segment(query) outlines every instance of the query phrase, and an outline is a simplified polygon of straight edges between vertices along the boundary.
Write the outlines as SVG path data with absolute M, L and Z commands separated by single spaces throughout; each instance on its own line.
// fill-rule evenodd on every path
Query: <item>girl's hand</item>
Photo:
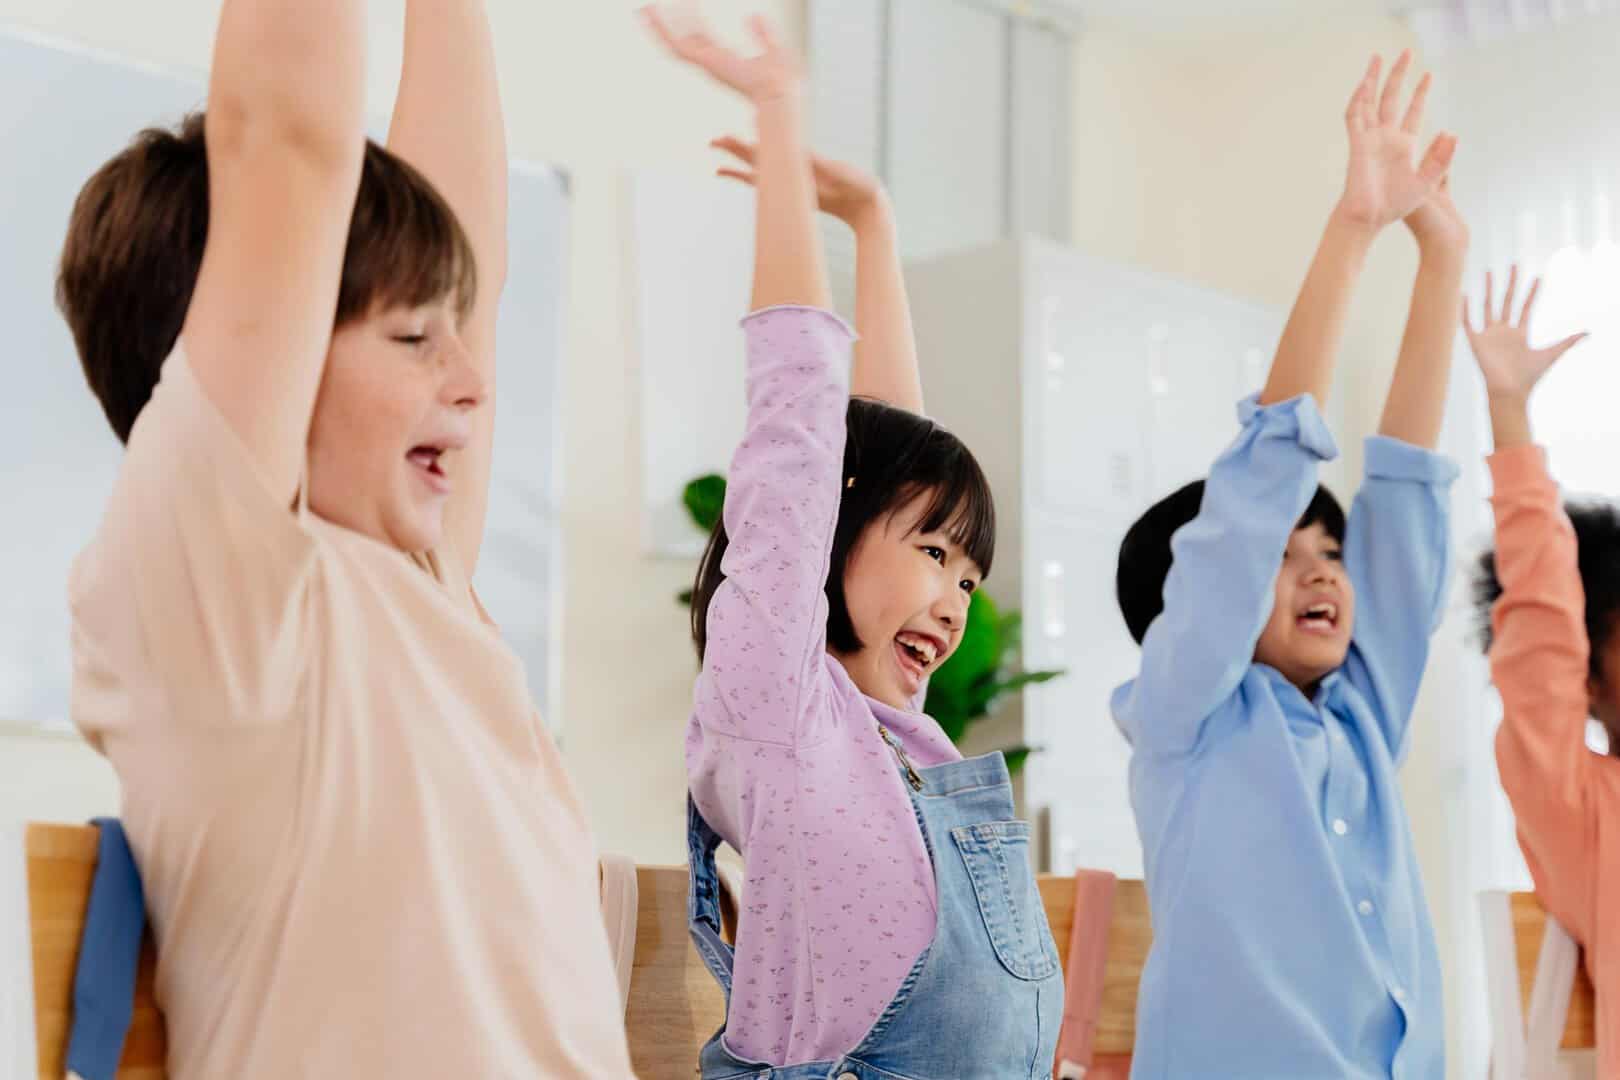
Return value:
M 685 11 L 672 4 L 650 4 L 639 10 L 643 21 L 671 54 L 699 68 L 721 83 L 741 94 L 757 106 L 798 95 L 804 74 L 798 57 L 779 42 L 769 22 L 761 16 L 751 16 L 747 21 L 748 30 L 761 50 L 756 56 L 744 56 L 715 39 L 700 16 L 694 11 Z
M 1492 275 L 1487 272 L 1484 300 L 1484 326 L 1475 329 L 1464 297 L 1463 324 L 1470 345 L 1485 381 L 1488 397 L 1494 401 L 1526 403 L 1531 392 L 1548 370 L 1564 353 L 1588 336 L 1585 332 L 1574 334 L 1548 347 L 1535 350 L 1528 342 L 1528 320 L 1541 283 L 1539 278 L 1533 282 L 1517 323 L 1512 321 L 1512 307 L 1518 279 L 1518 266 L 1511 269 L 1506 295 L 1499 310 L 1494 308 Z
M 1405 221 L 1423 251 L 1446 251 L 1461 257 L 1466 251 L 1469 241 L 1469 230 L 1465 220 L 1455 205 L 1449 193 L 1449 177 L 1443 179 L 1437 191 L 1416 209 L 1406 216 Z
M 853 165 L 812 154 L 810 159 L 819 209 L 855 228 L 881 207 L 887 195 L 880 181 Z M 755 166 L 757 146 L 733 135 L 712 140 L 710 145 L 736 158 L 742 165 L 717 169 L 718 175 L 734 179 L 752 186 L 756 183 Z
M 1456 138 L 1448 134 L 1437 135 L 1416 167 L 1413 163 L 1431 77 L 1423 76 L 1402 119 L 1397 121 L 1402 85 L 1412 58 L 1409 50 L 1402 53 L 1379 95 L 1380 58 L 1374 56 L 1351 101 L 1345 118 L 1351 147 L 1345 188 L 1339 209 L 1351 222 L 1378 229 L 1417 211 L 1437 192 L 1455 154 Z

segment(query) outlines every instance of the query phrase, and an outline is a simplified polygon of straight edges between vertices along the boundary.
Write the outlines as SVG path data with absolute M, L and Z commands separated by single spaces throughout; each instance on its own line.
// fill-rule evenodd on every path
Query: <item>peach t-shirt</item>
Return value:
M 124 821 L 139 863 L 159 949 L 158 1000 L 166 1014 L 173 1080 L 357 1076 L 611 1078 L 631 1075 L 615 979 L 599 904 L 596 855 L 579 802 L 534 708 L 519 661 L 478 612 L 465 576 L 444 553 L 416 560 L 371 539 L 279 504 L 177 348 L 133 430 L 102 525 L 73 568 L 73 719 L 121 777 Z
M 1585 598 L 1576 539 L 1540 446 L 1526 445 L 1501 450 L 1489 459 L 1494 485 L 1497 573 L 1504 591 L 1492 611 L 1491 670 L 1505 710 L 1495 743 L 1501 781 L 1514 808 L 1520 845 L 1544 906 L 1585 949 L 1585 965 L 1596 989 L 1598 1076 L 1620 1076 L 1620 949 L 1610 935 L 1620 930 L 1620 762 L 1587 749 L 1589 643 L 1585 627 Z

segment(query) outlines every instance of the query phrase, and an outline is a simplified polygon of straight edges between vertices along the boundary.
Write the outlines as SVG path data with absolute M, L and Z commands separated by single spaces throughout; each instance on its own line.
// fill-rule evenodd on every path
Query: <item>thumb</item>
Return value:
M 1589 336 L 1589 332 L 1580 332 L 1569 336 L 1542 351 L 1549 356 L 1549 366 L 1554 363 L 1573 347 Z
M 1421 163 L 1419 173 L 1424 182 L 1432 187 L 1438 186 L 1441 181 L 1447 174 L 1453 159 L 1457 145 L 1457 137 L 1447 134 L 1440 134 L 1435 137 Z

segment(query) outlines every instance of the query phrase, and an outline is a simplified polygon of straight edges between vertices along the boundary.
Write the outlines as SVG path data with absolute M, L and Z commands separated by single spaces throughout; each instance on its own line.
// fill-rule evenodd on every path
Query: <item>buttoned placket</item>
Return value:
M 1394 958 L 1382 912 L 1376 901 L 1362 853 L 1366 838 L 1361 835 L 1367 821 L 1368 782 L 1346 730 L 1331 706 L 1338 698 L 1340 676 L 1337 672 L 1322 684 L 1312 705 L 1326 732 L 1328 759 L 1327 775 L 1324 787 L 1322 812 L 1329 843 L 1356 916 L 1383 973 L 1388 993 L 1402 1013 L 1405 1031 L 1410 1031 L 1412 1022 L 1408 1009 L 1411 993 L 1394 967 Z M 1396 1076 L 1401 1075 L 1401 1053 L 1405 1039 L 1394 1060 Z

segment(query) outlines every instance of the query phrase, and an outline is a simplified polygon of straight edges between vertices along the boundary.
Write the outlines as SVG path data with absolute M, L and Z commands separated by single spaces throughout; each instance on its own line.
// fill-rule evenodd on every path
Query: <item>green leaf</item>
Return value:
M 1025 746 L 1017 746 L 1003 751 L 1010 775 L 1017 775 L 1025 765 L 1030 754 L 1036 752 L 1036 748 Z
M 683 490 L 682 500 L 692 521 L 698 529 L 706 533 L 712 531 L 722 516 L 726 486 L 726 479 L 718 474 L 707 474 L 690 481 Z
M 693 596 L 693 590 L 689 588 L 680 591 L 677 595 L 677 600 L 679 604 L 690 607 Z

